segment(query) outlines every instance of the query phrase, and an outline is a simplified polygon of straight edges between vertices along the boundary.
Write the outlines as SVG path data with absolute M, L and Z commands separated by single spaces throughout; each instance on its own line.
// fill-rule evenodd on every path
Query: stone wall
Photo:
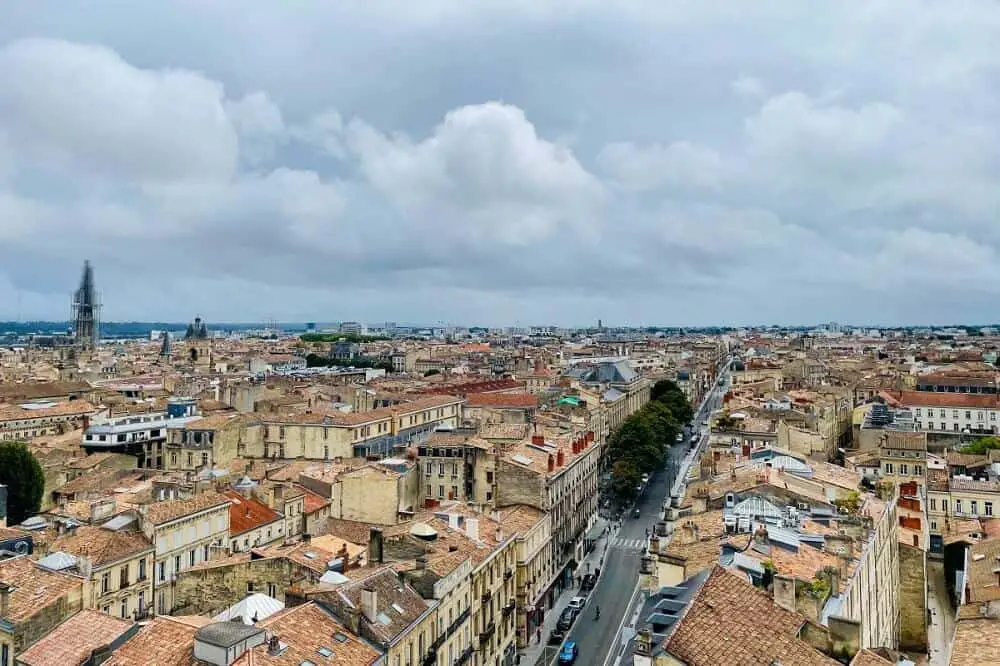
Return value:
M 274 586 L 277 600 L 284 601 L 286 591 L 293 583 L 305 577 L 305 571 L 286 558 L 276 557 L 195 568 L 180 572 L 174 585 L 174 606 L 171 614 L 186 615 L 214 615 L 245 598 L 249 591 L 248 584 L 252 583 L 254 592 L 268 593 L 268 583 Z
M 921 549 L 900 543 L 899 548 L 900 590 L 900 649 L 907 651 L 926 652 L 927 648 L 927 594 L 926 553 Z
M 521 465 L 504 460 L 500 460 L 497 472 L 498 476 L 497 480 L 498 496 L 496 500 L 498 506 L 508 506 L 518 504 L 524 504 L 548 511 L 547 502 L 544 492 L 544 483 L 542 475 Z

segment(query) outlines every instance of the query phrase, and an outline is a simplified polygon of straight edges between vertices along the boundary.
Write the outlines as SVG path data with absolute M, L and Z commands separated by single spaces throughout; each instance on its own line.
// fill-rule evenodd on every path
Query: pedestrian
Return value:
M 536 629 L 537 640 L 540 645 L 542 641 L 542 632 L 540 627 Z

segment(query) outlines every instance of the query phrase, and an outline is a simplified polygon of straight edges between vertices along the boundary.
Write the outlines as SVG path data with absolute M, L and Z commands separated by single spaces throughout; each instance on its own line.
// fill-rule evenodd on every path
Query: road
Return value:
M 580 666 L 601 666 L 614 660 L 607 658 L 612 650 L 617 653 L 631 636 L 619 636 L 620 629 L 631 617 L 635 608 L 635 596 L 641 559 L 646 546 L 646 530 L 652 533 L 656 523 L 661 520 L 663 504 L 669 500 L 671 488 L 684 458 L 691 448 L 687 441 L 670 447 L 664 468 L 652 475 L 647 488 L 638 501 L 641 515 L 637 518 L 626 517 L 620 530 L 611 541 L 604 560 L 603 573 L 588 600 L 586 608 L 576 622 L 569 636 L 579 645 L 579 657 L 576 663 Z M 694 426 L 702 431 L 702 448 L 708 435 L 700 425 L 719 404 L 723 388 L 716 384 L 693 418 Z M 597 605 L 601 610 L 601 620 L 594 619 Z

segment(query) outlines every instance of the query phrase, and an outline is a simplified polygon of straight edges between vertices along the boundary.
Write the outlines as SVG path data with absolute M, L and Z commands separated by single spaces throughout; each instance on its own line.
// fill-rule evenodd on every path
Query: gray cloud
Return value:
M 205 3 L 175 0 L 155 5 L 90 2 L 86 12 L 43 0 L 15 5 L 0 26 L 0 316 L 61 317 L 83 258 L 96 262 L 108 318 L 185 318 L 196 311 L 211 319 L 344 319 L 502 323 L 611 321 L 677 324 L 842 320 L 892 323 L 991 319 L 989 304 L 1000 292 L 997 122 L 1000 8 L 986 0 L 947 5 L 909 0 L 815 7 L 787 0 L 744 12 L 741 3 L 564 2 L 430 2 L 408 9 L 395 3 L 264 5 L 250 15 L 234 0 Z

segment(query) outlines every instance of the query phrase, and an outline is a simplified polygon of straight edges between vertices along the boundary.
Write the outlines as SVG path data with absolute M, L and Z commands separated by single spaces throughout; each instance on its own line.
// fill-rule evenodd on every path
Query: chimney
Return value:
M 89 580 L 92 574 L 93 566 L 91 558 L 87 556 L 77 556 L 77 568 L 81 575 L 85 580 Z
M 279 637 L 277 635 L 273 635 L 268 641 L 267 655 L 275 657 L 280 656 L 281 652 Z
M 418 571 L 426 569 L 427 560 L 426 555 L 422 554 L 415 558 L 415 567 Z
M 532 436 L 532 445 L 544 445 L 545 441 L 543 435 L 536 434 Z
M 553 472 L 555 468 L 555 460 L 553 455 L 549 453 L 548 460 L 548 472 Z
M 14 588 L 10 585 L 6 583 L 0 582 L 0 618 L 8 619 L 9 615 L 9 603 L 10 595 Z
M 563 449 L 559 449 L 557 452 L 557 456 L 556 465 L 560 468 L 564 466 L 565 462 L 564 453 Z
M 371 588 L 363 588 L 361 592 L 361 609 L 364 616 L 369 622 L 373 623 L 377 622 L 378 608 L 377 604 L 378 600 L 377 591 Z
M 469 539 L 478 542 L 480 538 L 479 535 L 479 520 L 475 518 L 467 518 L 465 522 L 466 526 L 466 532 Z
M 368 560 L 369 564 L 381 564 L 383 561 L 383 545 L 384 545 L 382 528 L 371 526 L 370 531 L 368 554 Z

